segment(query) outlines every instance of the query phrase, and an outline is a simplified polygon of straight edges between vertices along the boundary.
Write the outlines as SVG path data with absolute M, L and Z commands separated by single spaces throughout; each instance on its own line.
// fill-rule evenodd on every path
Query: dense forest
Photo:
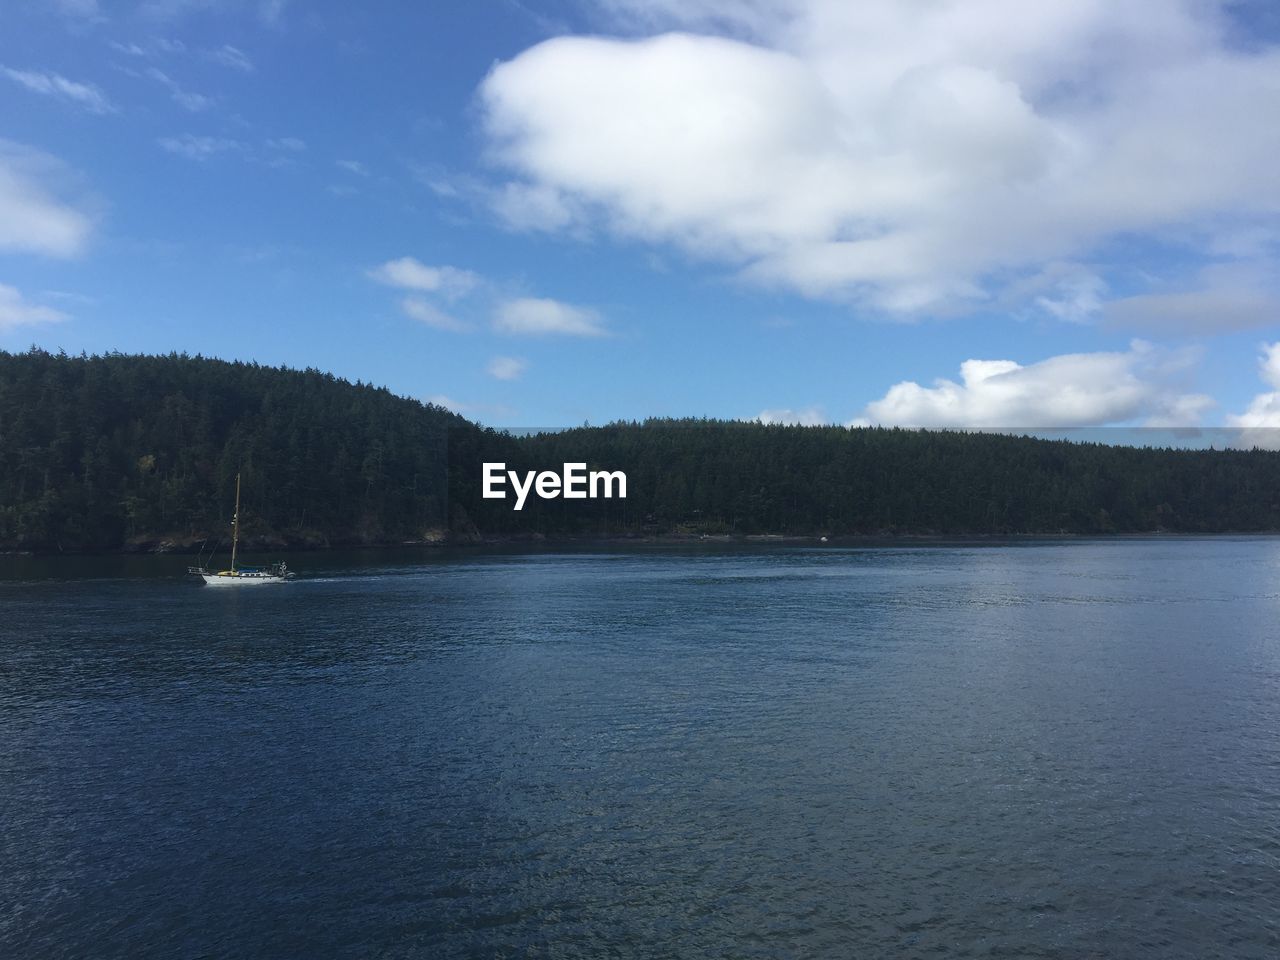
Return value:
M 870 428 L 795 427 L 724 421 L 664 420 L 519 436 L 484 429 L 444 409 L 324 374 L 179 355 L 75 357 L 36 351 L 0 354 L 0 550 L 190 549 L 228 535 L 237 472 L 243 476 L 242 528 L 251 548 L 519 537 L 790 534 L 804 536 L 1086 534 L 1280 530 L 1280 454 L 1266 451 L 1144 449 L 991 434 Z M 481 499 L 480 464 L 500 460 L 513 470 L 556 469 L 570 461 L 628 474 L 626 500 L 536 500 L 517 513 L 508 501 Z
M 347 382 L 314 370 L 295 371 L 181 355 L 72 357 L 34 350 L 20 354 L 0 353 L 0 547 L 43 550 L 94 550 L 152 546 L 164 540 L 182 548 L 229 531 L 237 472 L 243 474 L 242 527 L 249 543 L 316 545 L 417 539 L 442 526 L 447 495 L 443 465 L 447 429 L 467 422 L 447 410 L 399 398 L 384 389 Z
M 629 488 L 627 501 L 531 501 L 519 515 L 504 500 L 467 504 L 471 517 L 484 530 L 529 530 L 549 535 L 636 531 L 734 534 L 857 535 L 982 535 L 1264 531 L 1280 530 L 1280 453 L 1267 451 L 1154 449 L 971 432 L 863 428 L 778 426 L 738 422 L 655 420 L 523 437 L 508 455 L 521 470 L 573 461 L 627 472 Z M 479 488 L 478 468 L 466 487 Z

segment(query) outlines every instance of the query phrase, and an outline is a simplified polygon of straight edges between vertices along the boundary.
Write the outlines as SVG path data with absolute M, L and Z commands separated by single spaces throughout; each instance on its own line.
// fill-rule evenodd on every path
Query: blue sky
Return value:
M 1046 426 L 1118 424 L 1280 426 L 1280 283 L 1276 272 L 1280 139 L 1278 23 L 1265 4 L 1063 2 L 758 0 L 352 4 L 274 0 L 20 1 L 0 13 L 0 348 L 192 353 L 327 370 L 442 403 L 489 424 L 551 426 L 655 416 L 757 417 L 804 422 Z

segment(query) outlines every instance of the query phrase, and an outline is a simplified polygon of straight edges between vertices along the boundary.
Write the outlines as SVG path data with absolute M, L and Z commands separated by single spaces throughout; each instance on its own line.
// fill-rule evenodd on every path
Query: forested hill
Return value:
M 192 549 L 206 539 L 227 541 L 237 472 L 243 475 L 242 528 L 250 549 L 488 537 L 741 534 L 844 535 L 972 535 L 1280 531 L 1280 452 L 1140 449 L 986 434 L 828 427 L 789 427 L 717 421 L 648 421 L 517 438 L 483 429 L 448 411 L 314 370 L 298 371 L 179 355 L 72 357 L 36 351 L 0 355 L 0 550 Z M 557 469 L 566 461 L 628 474 L 626 501 L 536 501 L 517 514 L 509 501 L 481 499 L 480 463 L 504 460 L 512 470 Z
M 348 382 L 314 370 L 296 371 L 182 355 L 74 357 L 35 351 L 18 354 L 0 352 L 0 548 L 50 550 L 114 549 L 172 540 L 180 547 L 227 535 L 233 510 L 236 473 L 243 473 L 243 527 L 250 544 L 374 542 L 421 538 L 442 524 L 446 490 L 442 463 L 447 429 L 468 422 L 444 409 L 395 396 L 385 389 Z
M 467 505 L 475 522 L 483 530 L 527 528 L 550 534 L 612 529 L 751 534 L 844 535 L 969 535 L 1257 532 L 1280 530 L 1280 453 L 1256 450 L 1199 450 L 1139 448 L 983 433 L 897 429 L 781 426 L 725 421 L 653 420 L 643 423 L 571 430 L 521 439 L 516 455 L 523 469 L 575 460 L 626 473 L 630 484 L 626 502 L 534 501 L 517 515 L 501 500 Z

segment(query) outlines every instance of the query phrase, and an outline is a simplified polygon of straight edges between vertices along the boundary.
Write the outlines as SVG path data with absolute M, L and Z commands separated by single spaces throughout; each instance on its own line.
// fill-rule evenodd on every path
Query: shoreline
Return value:
M 845 547 L 863 545 L 905 546 L 934 544 L 945 545 L 1047 541 L 1119 541 L 1161 539 L 1180 540 L 1224 538 L 1263 538 L 1280 536 L 1280 530 L 1267 530 L 1195 532 L 1158 530 L 1108 533 L 1028 532 L 1000 534 L 978 533 L 880 533 L 829 535 L 770 534 L 729 535 L 659 534 L 599 536 L 482 536 L 459 539 L 442 538 L 362 542 L 282 543 L 277 541 L 242 544 L 241 551 L 244 555 L 329 553 L 347 551 L 446 550 L 484 549 L 506 547 L 550 548 L 569 547 L 666 547 L 733 546 L 740 547 L 783 546 Z M 199 556 L 201 543 L 192 545 L 161 539 L 106 549 L 33 550 L 29 549 L 0 549 L 0 557 L 14 558 L 184 556 Z

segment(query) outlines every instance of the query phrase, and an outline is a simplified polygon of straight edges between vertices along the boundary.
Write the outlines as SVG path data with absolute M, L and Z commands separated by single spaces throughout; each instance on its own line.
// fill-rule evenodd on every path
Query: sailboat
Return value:
M 202 566 L 189 567 L 187 572 L 201 577 L 206 585 L 213 586 L 237 586 L 257 584 L 282 583 L 296 575 L 282 562 L 264 567 L 237 567 L 238 532 L 240 505 L 240 473 L 236 475 L 236 499 L 232 527 L 232 545 L 230 569 L 213 572 Z

